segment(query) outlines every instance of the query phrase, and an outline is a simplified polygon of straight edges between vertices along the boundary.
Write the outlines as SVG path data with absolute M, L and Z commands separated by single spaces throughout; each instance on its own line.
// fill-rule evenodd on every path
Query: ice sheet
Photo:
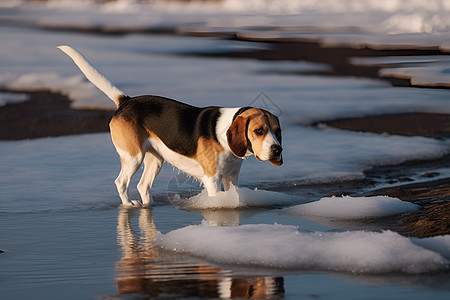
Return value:
M 318 201 L 299 205 L 285 209 L 283 212 L 289 215 L 304 216 L 310 216 L 337 219 L 357 219 L 377 217 L 381 217 L 403 213 L 411 212 L 419 210 L 421 207 L 410 202 L 402 201 L 399 199 L 386 196 L 358 197 L 343 196 L 341 197 L 326 197 L 322 198 Z
M 276 192 L 260 190 L 256 189 L 240 188 L 232 186 L 229 191 L 222 191 L 213 197 L 208 197 L 206 190 L 203 190 L 198 194 L 187 199 L 180 198 L 180 195 L 175 195 L 170 201 L 171 204 L 182 209 L 194 210 L 217 209 L 230 209 L 256 207 L 282 207 L 299 201 L 298 197 Z
M 330 233 L 316 232 L 309 233 L 299 232 L 295 226 L 259 224 L 255 225 L 244 225 L 237 227 L 220 227 L 210 226 L 203 222 L 203 224 L 189 226 L 160 235 L 153 241 L 163 249 L 202 257 L 216 263 L 244 265 L 277 268 L 309 270 L 321 270 L 369 274 L 390 273 L 401 273 L 416 274 L 448 270 L 449 261 L 440 254 L 436 246 L 431 250 L 427 249 L 427 245 L 420 240 L 413 242 L 409 239 L 391 231 L 375 232 L 367 232 L 361 231 Z M 450 235 L 441 238 L 448 243 Z

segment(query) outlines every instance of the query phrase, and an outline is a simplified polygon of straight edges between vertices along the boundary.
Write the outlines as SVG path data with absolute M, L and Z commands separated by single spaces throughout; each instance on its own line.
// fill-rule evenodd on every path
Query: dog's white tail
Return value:
M 90 82 L 91 82 L 99 89 L 104 93 L 119 107 L 120 103 L 122 99 L 127 98 L 126 94 L 113 85 L 112 83 L 96 70 L 81 54 L 74 49 L 69 46 L 62 45 L 57 47 L 58 48 L 69 56 L 74 62 Z

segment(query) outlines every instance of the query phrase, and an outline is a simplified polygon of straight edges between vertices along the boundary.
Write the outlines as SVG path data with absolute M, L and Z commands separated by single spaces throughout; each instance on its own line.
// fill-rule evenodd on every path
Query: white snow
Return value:
M 427 241 L 417 240 L 413 241 L 396 233 L 390 231 L 376 232 L 353 231 L 329 233 L 319 232 L 299 232 L 296 226 L 259 224 L 255 225 L 244 225 L 236 227 L 223 227 L 209 226 L 204 222 L 200 225 L 193 225 L 182 228 L 157 236 L 154 243 L 163 249 L 192 255 L 204 258 L 212 262 L 217 263 L 276 268 L 348 272 L 357 273 L 402 273 L 415 274 L 448 270 L 450 262 L 440 254 L 438 247 L 428 247 Z M 441 238 L 438 243 L 448 243 L 450 239 L 450 234 Z M 444 254 L 449 254 L 447 249 Z
M 208 197 L 206 190 L 203 190 L 198 194 L 187 199 L 182 199 L 179 195 L 175 195 L 175 197 L 170 200 L 171 204 L 179 208 L 191 210 L 218 209 L 230 209 L 254 207 L 264 207 L 285 206 L 298 201 L 298 197 L 293 196 L 282 193 L 275 192 L 255 189 L 253 190 L 246 188 L 240 188 L 232 186 L 229 191 L 225 191 L 219 192 L 215 197 Z
M 399 199 L 386 196 L 358 197 L 343 196 L 341 197 L 326 197 L 322 198 L 318 201 L 298 205 L 285 209 L 284 212 L 290 215 L 303 216 L 310 216 L 337 219 L 358 219 L 376 217 L 382 217 L 397 214 L 411 212 L 419 210 L 420 206 Z
M 450 240 L 449 235 L 440 235 L 442 236 L 438 236 L 427 238 L 412 238 L 411 241 L 416 244 L 420 246 L 431 250 L 440 253 L 441 255 L 447 259 L 450 259 Z

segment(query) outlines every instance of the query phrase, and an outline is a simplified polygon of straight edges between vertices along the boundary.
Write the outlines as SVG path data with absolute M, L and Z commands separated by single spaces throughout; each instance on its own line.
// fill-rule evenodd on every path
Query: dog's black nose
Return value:
M 272 145 L 271 148 L 271 152 L 273 157 L 279 157 L 277 156 L 281 155 L 282 151 L 282 147 L 279 145 Z

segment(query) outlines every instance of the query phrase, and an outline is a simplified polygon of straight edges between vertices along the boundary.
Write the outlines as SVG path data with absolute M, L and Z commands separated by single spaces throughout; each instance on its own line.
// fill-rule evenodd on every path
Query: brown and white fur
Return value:
M 113 85 L 91 65 L 80 53 L 68 46 L 57 47 L 70 57 L 90 81 L 116 103 L 117 109 L 110 123 L 111 137 L 121 161 L 121 170 L 115 182 L 120 197 L 124 206 L 144 205 L 149 206 L 151 202 L 150 191 L 154 180 L 165 161 L 202 182 L 209 196 L 214 196 L 220 191 L 222 181 L 225 190 L 229 189 L 231 184 L 236 185 L 243 158 L 253 154 L 259 160 L 264 161 L 268 160 L 277 167 L 282 164 L 281 130 L 278 117 L 263 109 L 248 107 L 226 108 L 213 106 L 201 108 L 193 106 L 160 96 L 145 96 L 129 97 Z M 130 180 L 143 163 L 145 167 L 138 185 L 138 189 L 142 202 L 131 200 L 128 193 Z

